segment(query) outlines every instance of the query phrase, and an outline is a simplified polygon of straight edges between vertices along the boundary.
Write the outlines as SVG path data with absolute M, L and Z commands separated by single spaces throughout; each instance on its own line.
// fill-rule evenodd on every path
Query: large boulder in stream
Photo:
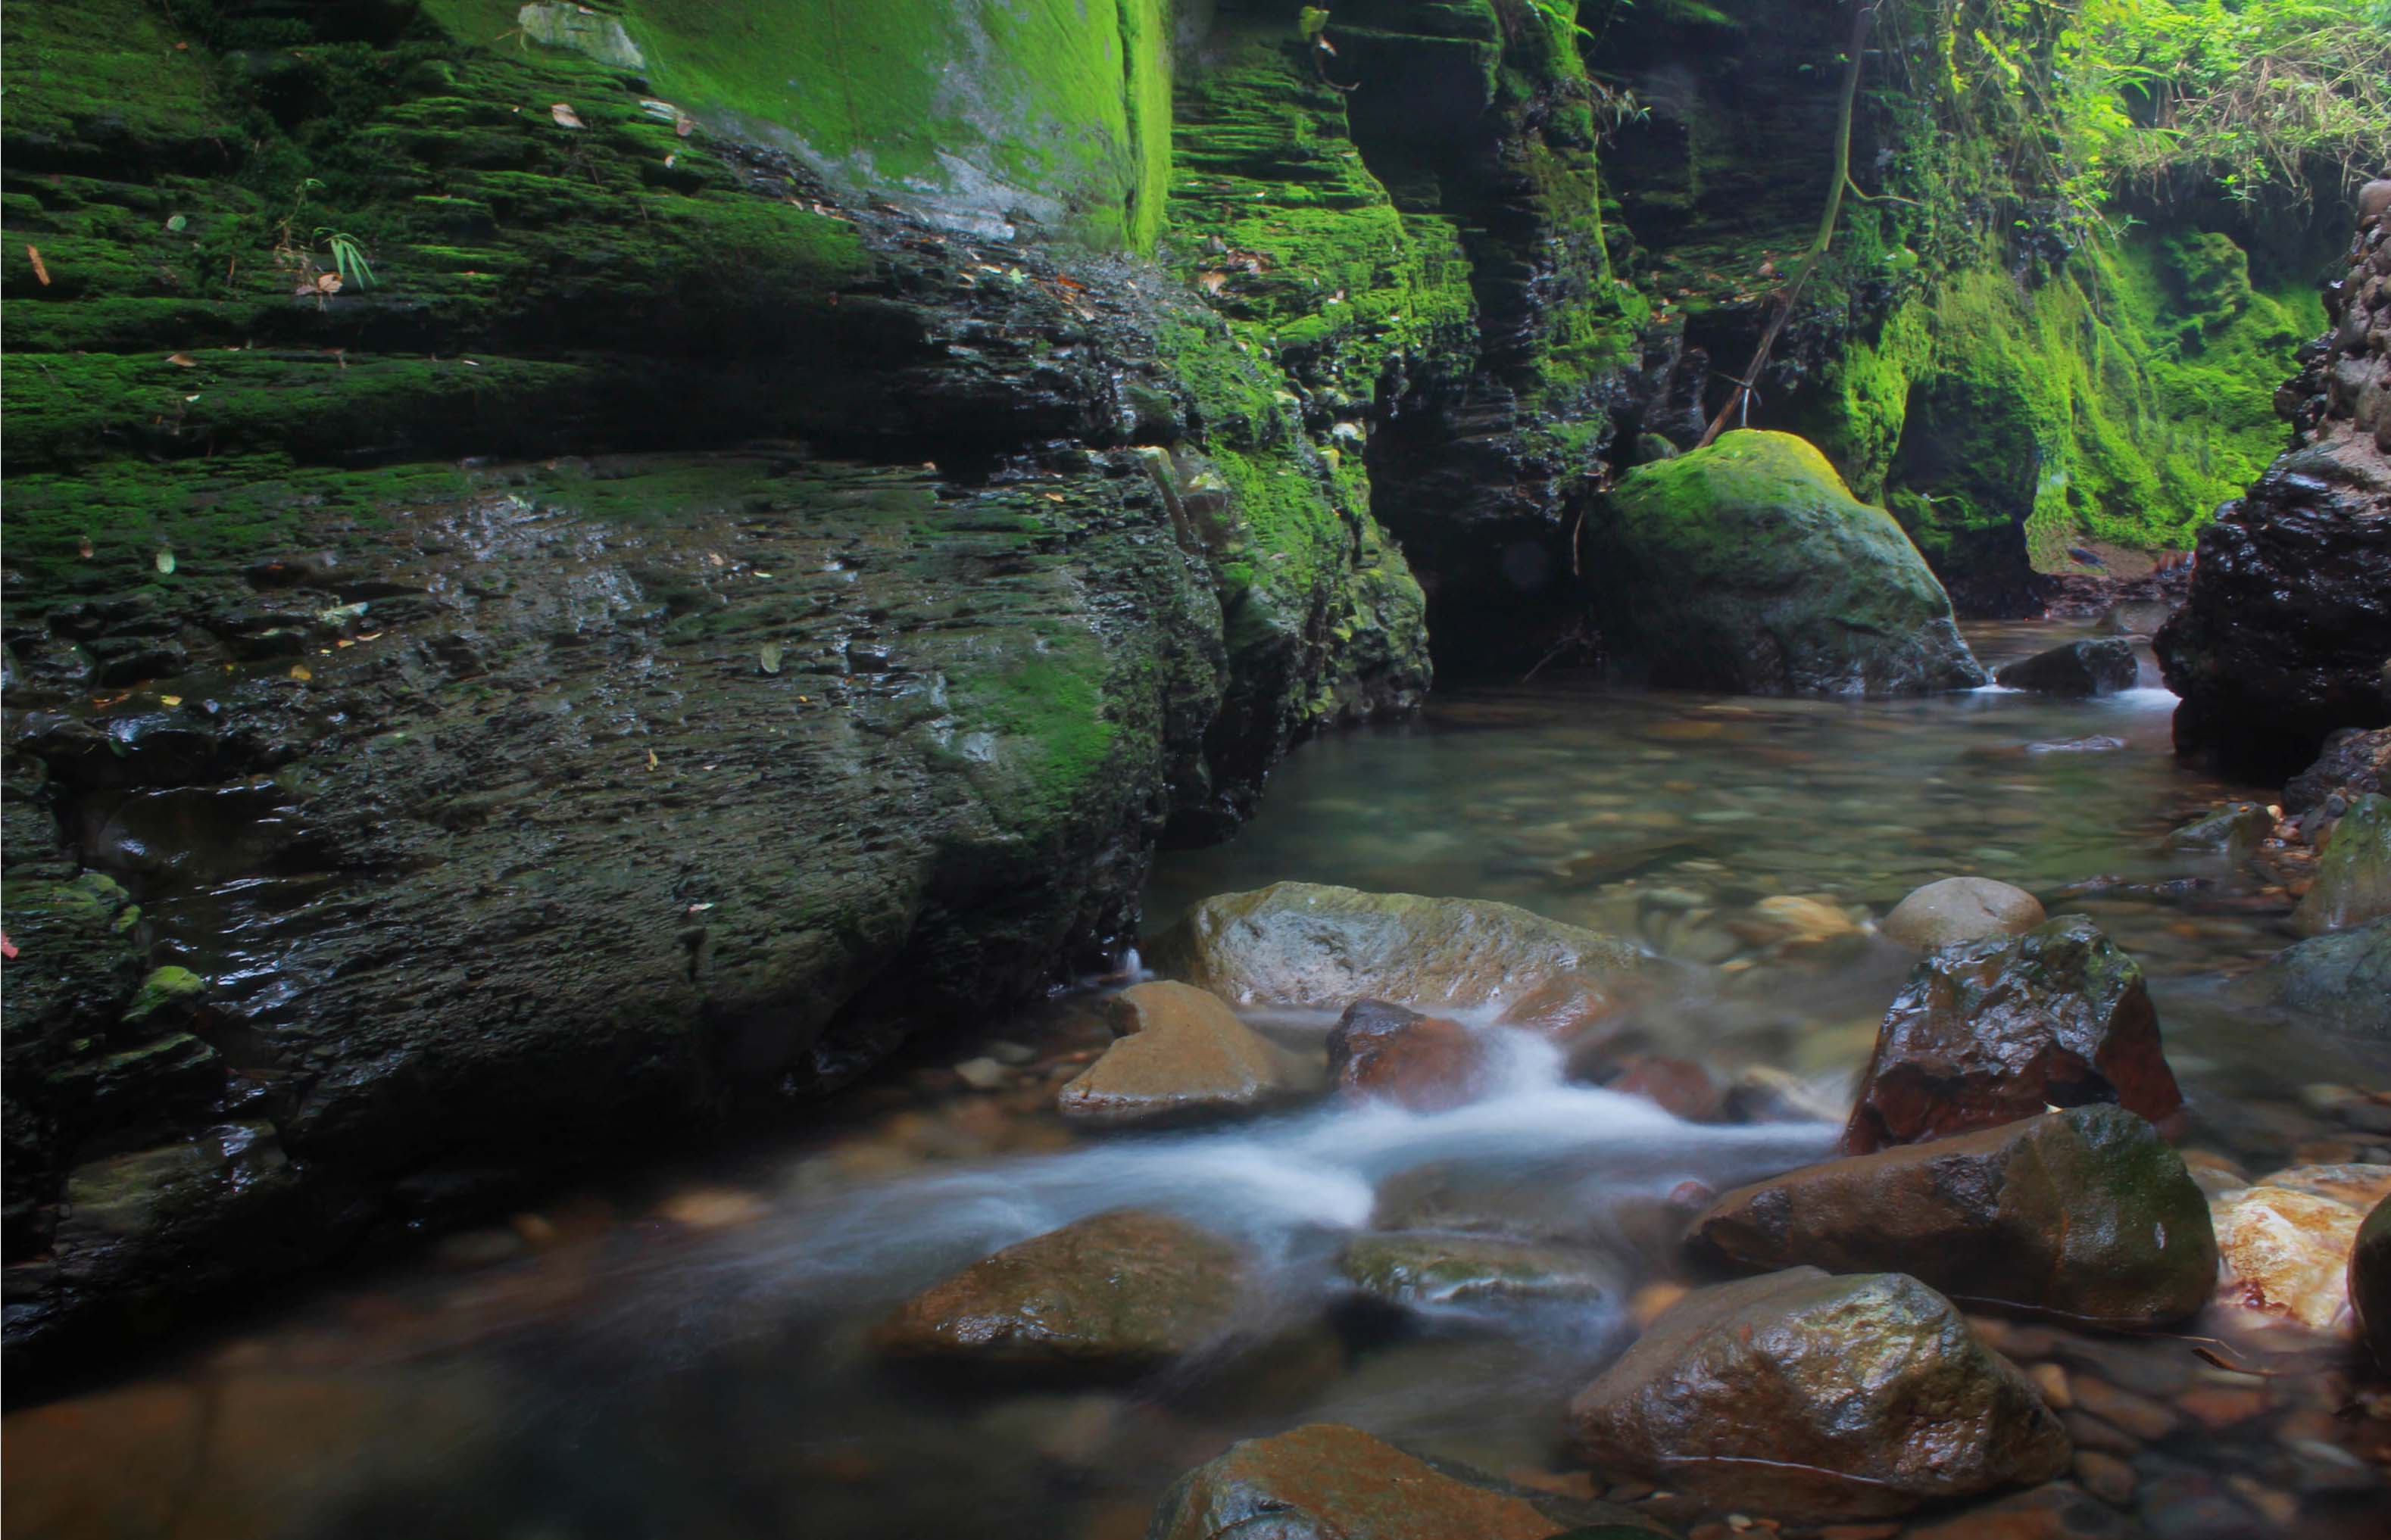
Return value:
M 1151 981 L 1124 990 L 1106 1003 L 1108 1021 L 1118 1036 L 1094 1063 L 1060 1088 L 1055 1105 L 1067 1121 L 1098 1125 L 1149 1123 L 1255 1110 L 1317 1083 L 1312 1068 L 1242 1023 L 1217 996 L 1185 984 Z
M 1807 1264 L 1837 1274 L 1901 1268 L 1956 1299 L 1996 1308 L 2020 1308 L 2112 1328 L 2149 1328 L 2187 1318 L 2206 1305 L 2213 1290 L 2218 1255 L 2206 1200 L 2175 1150 L 2141 1118 L 2117 1107 L 2076 1108 L 1934 1141 L 1816 1164 L 1724 1194 L 1697 1221 L 1687 1239 L 1697 1250 L 1757 1271 Z
M 1563 1534 L 1584 1540 L 1630 1540 L 1668 1532 L 1630 1509 L 1514 1488 L 1483 1473 L 1448 1462 L 1425 1460 L 1356 1429 L 1339 1424 L 1312 1424 L 1272 1437 L 1244 1441 L 1183 1477 L 1163 1495 L 1147 1534 L 1149 1540 L 1217 1540 L 1226 1534 L 1281 1540 L 1550 1540 Z
M 1208 898 L 1149 944 L 1153 965 L 1241 1006 L 1342 1008 L 1357 999 L 1375 998 L 1425 1010 L 1466 1010 L 1508 1004 L 1567 974 L 1596 979 L 1634 974 L 1648 960 L 1632 944 L 1498 902 L 1372 892 L 1310 883 L 1280 882 L 1260 890 Z
M 1716 1506 L 1798 1521 L 1897 1515 L 1927 1504 L 2050 1479 L 2066 1469 L 2072 1449 L 2066 1433 L 2026 1376 L 1980 1341 L 1946 1298 L 1901 1273 L 1833 1277 L 1807 1266 L 1695 1290 L 1661 1315 L 1630 1350 L 1571 1402 L 1567 1418 L 1573 1443 L 1597 1471 L 1642 1476 Z
M 2083 917 L 2067 915 L 2015 937 L 1998 936 L 1933 953 L 1919 963 L 1882 1021 L 1842 1143 L 1855 1155 L 2035 1116 L 2048 1108 L 2111 1101 L 2154 1122 L 2174 1113 L 2183 1100 L 2163 1052 L 2156 1016 L 2139 965 Z
M 908 1300 L 873 1329 L 872 1343 L 887 1359 L 925 1367 L 1058 1378 L 1120 1380 L 1159 1368 L 1226 1337 L 1238 1319 L 1251 1261 L 1242 1247 L 1170 1215 L 1125 1210 L 1098 1214 L 1002 1250 Z
M 1823 455 L 1804 440 L 1780 432 L 1737 430 L 1704 449 L 1631 470 L 1586 523 L 1584 566 L 1601 595 L 1605 639 L 1618 661 L 1658 685 L 1754 694 L 1907 695 L 1975 687 L 1986 678 L 1957 630 L 1946 592 L 1891 514 L 1858 502 Z

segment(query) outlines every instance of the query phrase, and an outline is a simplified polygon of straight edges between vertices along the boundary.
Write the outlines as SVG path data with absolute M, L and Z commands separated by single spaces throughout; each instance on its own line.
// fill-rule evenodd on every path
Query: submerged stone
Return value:
M 1602 593 L 1607 639 L 1623 663 L 1662 686 L 1760 694 L 1904 695 L 1974 687 L 1985 677 L 1958 632 L 1942 585 L 1890 514 L 1855 500 L 1836 470 L 1812 444 L 1790 434 L 1737 430 L 1704 449 L 1631 470 L 1586 527 L 1587 568 Z
M 2281 952 L 2252 978 L 2250 988 L 2260 997 L 2299 1021 L 2353 1034 L 2391 1037 L 2391 916 L 2351 930 L 2310 938 Z
M 2246 1189 L 2214 1199 L 2211 1209 L 2224 1268 L 2217 1290 L 2221 1302 L 2263 1315 L 2289 1319 L 2317 1333 L 2350 1330 L 2349 1258 L 2371 1210 L 2391 1194 L 2391 1165 L 2304 1166 L 2270 1174 Z
M 872 1345 L 891 1359 L 921 1364 L 1031 1374 L 1112 1378 L 1134 1376 L 1170 1364 L 1226 1336 L 1236 1322 L 1250 1258 L 1236 1244 L 1168 1214 L 1115 1210 L 1002 1250 L 909 1300 L 874 1328 Z
M 1647 963 L 1639 950 L 1614 938 L 1549 919 L 1511 905 L 1483 900 L 1442 899 L 1283 881 L 1260 890 L 1208 898 L 1151 944 L 1154 965 L 1238 1005 L 1341 1007 L 1359 998 L 1381 999 L 1425 1010 L 1453 1010 L 1501 1005 L 1524 997 L 1557 976 L 1579 975 L 1606 979 L 1635 973 Z
M 2091 697 L 2119 692 L 2133 687 L 2139 666 L 2131 643 L 2121 637 L 2078 639 L 2001 667 L 1994 674 L 1997 683 L 2014 689 L 2072 697 Z
M 1616 1298 L 1621 1283 L 1616 1266 L 1599 1253 L 1586 1249 L 1532 1243 L 1498 1237 L 1416 1232 L 1382 1232 L 1359 1237 L 1347 1246 L 1338 1263 L 1341 1275 L 1364 1292 L 1397 1305 L 1419 1308 L 1461 1305 L 1558 1302 L 1584 1303 Z
M 2222 853 L 2235 860 L 2246 859 L 2274 828 L 2275 819 L 2264 805 L 2247 801 L 2225 805 L 2169 833 L 2167 844 L 2177 850 Z
M 2020 936 L 1991 938 L 1935 953 L 1920 961 L 1884 1018 L 1844 1136 L 1843 1149 L 1854 1155 L 2035 1116 L 2048 1107 L 2114 1102 L 2154 1122 L 2177 1110 L 2182 1099 L 2161 1047 L 2158 1022 L 2139 965 L 2087 919 L 2073 916 L 2051 920 Z
M 1822 1162 L 1725 1194 L 1695 1222 L 1688 1244 L 1742 1267 L 1766 1270 L 1808 1264 L 1837 1274 L 1902 1268 L 1938 1290 L 1973 1303 L 2017 1307 L 2113 1328 L 2150 1328 L 2190 1317 L 2205 1305 L 2213 1290 L 2218 1255 L 2206 1200 L 2176 1152 L 2142 1118 L 2117 1107 L 2078 1108 L 1921 1144 Z
M 1338 1424 L 1312 1424 L 1276 1436 L 1245 1441 L 1183 1476 L 1164 1495 L 1147 1534 L 1150 1540 L 1216 1540 L 1231 1534 L 1281 1540 L 1547 1540 L 1563 1534 L 1604 1540 L 1667 1533 L 1642 1517 L 1614 1505 L 1576 1501 L 1514 1488 L 1479 1472 L 1442 1462 L 1429 1463 L 1358 1430 Z
M 2070 1441 L 2031 1381 L 1980 1341 L 1945 1297 L 1901 1273 L 1831 1277 L 1812 1267 L 1798 1268 L 1695 1290 L 1664 1312 L 1618 1362 L 1571 1401 L 1568 1424 L 1573 1442 L 1598 1472 L 1642 1476 L 1705 1502 L 1789 1520 L 1882 1516 L 2061 1474 L 2070 1458 Z

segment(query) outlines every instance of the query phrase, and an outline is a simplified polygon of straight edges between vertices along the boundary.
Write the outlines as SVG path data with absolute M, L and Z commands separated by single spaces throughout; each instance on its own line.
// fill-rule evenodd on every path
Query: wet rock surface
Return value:
M 1836 1274 L 1902 1269 L 1962 1303 L 2036 1312 L 2110 1328 L 2149 1328 L 2197 1315 L 2212 1294 L 2218 1258 L 2206 1200 L 2173 1149 L 2139 1116 L 2114 1107 L 2086 1107 L 1805 1168 L 1722 1195 L 1694 1224 L 1687 1244 L 1751 1270 L 1774 1270 L 1806 1264 Z
M 2346 930 L 2391 917 L 2391 798 L 2369 792 L 2351 801 L 2334 824 L 2316 868 L 2312 885 L 2291 918 L 2291 927 L 2307 937 Z
M 1945 1299 L 1915 1279 L 1893 1273 L 1834 1278 L 1805 1267 L 1696 1290 L 1659 1317 L 1622 1358 L 1571 1402 L 1568 1424 L 1574 1444 L 1597 1469 L 1639 1475 L 1717 1504 L 1791 1518 L 1866 1517 L 1902 1514 L 1927 1503 L 2051 1479 L 2067 1467 L 2070 1441 L 2034 1387 L 2013 1366 L 1981 1343 Z
M 1954 625 L 1947 595 L 1891 516 L 1856 501 L 1825 457 L 1804 441 L 1784 433 L 1738 430 L 1704 449 L 1629 472 L 1588 525 L 1587 565 L 1600 590 L 1606 636 L 1619 660 L 1657 685 L 1761 694 L 1900 695 L 1973 687 L 1985 678 Z
M 1613 1505 L 1576 1502 L 1511 1487 L 1475 1471 L 1420 1459 L 1354 1428 L 1314 1423 L 1272 1437 L 1245 1441 L 1183 1477 L 1162 1499 L 1147 1534 L 1155 1540 L 1209 1540 L 1229 1534 L 1266 1534 L 1290 1540 L 1416 1540 L 1466 1535 L 1475 1540 L 1546 1540 L 1560 1533 L 1581 1534 L 1618 1540 L 1667 1532 Z
M 2360 1226 L 2350 1249 L 2345 1284 L 2359 1334 L 2379 1366 L 2391 1370 L 2391 1196 L 2386 1196 L 2373 1207 Z
M 1921 960 L 1885 1017 L 1844 1136 L 1844 1149 L 1854 1155 L 2033 1116 L 2049 1106 L 2113 1101 L 2150 1120 L 2175 1112 L 2182 1099 L 2161 1047 L 2158 1024 L 2139 965 L 2082 917 L 2061 917 L 2014 938 L 1997 938 L 1950 948 Z
M 1068 1378 L 1118 1379 L 1147 1373 L 1219 1341 L 1235 1325 L 1250 1261 L 1235 1244 L 1169 1215 L 1121 1210 L 1095 1216 L 1004 1249 L 908 1301 L 874 1328 L 872 1345 L 891 1360 L 926 1367 Z
M 2283 950 L 2251 980 L 2253 993 L 2300 1022 L 2372 1037 L 2391 1038 L 2391 918 L 2384 918 L 2343 932 L 2314 937 Z
M 1880 928 L 1885 936 L 1904 945 L 1929 951 L 1998 935 L 2017 935 L 2041 925 L 2047 917 L 2043 906 L 2033 895 L 2009 884 L 1987 879 L 1962 877 L 1941 879 L 1913 891 L 1887 916 Z
M 2352 1251 L 2370 1212 L 2391 1193 L 2391 1165 L 2303 1166 L 2264 1176 L 2247 1189 L 2220 1195 L 2211 1204 L 2223 1266 L 2217 1295 L 2225 1303 L 2268 1316 L 2293 1321 L 2313 1332 L 2347 1334 L 2354 1329 L 2348 1289 Z
M 1191 1118 L 1254 1111 L 1317 1082 L 1317 1073 L 1237 1020 L 1216 995 L 1170 981 L 1135 984 L 1108 1001 L 1107 1015 L 1118 1038 L 1092 1065 L 1060 1088 L 1055 1103 L 1066 1121 L 1105 1126 L 1186 1121 Z
M 1484 1088 L 1491 1072 L 1487 1046 L 1460 1022 L 1420 1014 L 1385 1001 L 1364 1000 L 1347 1008 L 1327 1040 L 1329 1078 L 1348 1093 L 1381 1097 L 1415 1110 L 1440 1110 L 1467 1103 Z
M 1996 682 L 2007 687 L 2072 697 L 2097 697 L 2133 687 L 2139 666 L 2132 644 L 2121 636 L 2074 641 L 1999 668 L 1995 674 Z
M 1550 920 L 1511 905 L 1480 900 L 1430 898 L 1282 881 L 1260 891 L 1208 898 L 1150 945 L 1154 965 L 1239 1005 L 1338 1007 L 1359 998 L 1376 998 L 1420 1009 L 1463 1009 L 1503 1004 L 1558 977 L 1582 973 L 1602 981 L 1632 975 L 1646 962 L 1638 949 L 1615 938 Z
M 2301 371 L 2277 392 L 2277 409 L 2294 424 L 2294 443 L 2200 535 L 2190 600 L 2158 634 L 2154 643 L 2168 687 L 2183 699 L 2174 722 L 2177 746 L 2267 779 L 2289 775 L 2309 761 L 2334 729 L 2391 726 L 2391 214 L 2364 213 L 2339 274 L 2324 289 L 2331 328 L 2300 352 Z

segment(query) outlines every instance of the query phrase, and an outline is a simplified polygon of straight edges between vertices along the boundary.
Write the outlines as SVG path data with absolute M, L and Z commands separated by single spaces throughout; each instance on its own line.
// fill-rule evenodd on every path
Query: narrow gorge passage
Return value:
M 1049 1537 L 1075 1540 L 1949 1540 L 2378 1536 L 2391 1504 L 2391 18 L 2379 0 L 781 0 L 728 8 L 677 0 L 91 0 L 0 14 L 0 807 L 6 1527 L 11 1537 Z

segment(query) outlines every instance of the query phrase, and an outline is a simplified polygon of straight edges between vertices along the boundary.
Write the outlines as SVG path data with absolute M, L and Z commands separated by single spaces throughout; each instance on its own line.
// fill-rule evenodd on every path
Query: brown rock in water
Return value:
M 1261 890 L 1208 898 L 1151 944 L 1153 965 L 1238 1005 L 1338 1007 L 1362 997 L 1389 1000 L 1421 1009 L 1459 1010 L 1503 1005 L 1559 976 L 1576 974 L 1604 981 L 1640 971 L 1648 960 L 1637 948 L 1611 937 L 1554 921 L 1510 905 L 1487 901 L 1431 898 L 1283 881 Z
M 2288 1317 L 2317 1332 L 2337 1331 L 2348 1328 L 2350 1258 L 2371 1210 L 2391 1194 L 2391 1165 L 2306 1166 L 2274 1174 L 2247 1189 L 2220 1196 L 2211 1206 L 2224 1269 L 2217 1294 L 2223 1303 L 2268 1315 Z
M 1617 1297 L 1620 1269 L 1600 1253 L 1586 1248 L 1545 1245 L 1497 1237 L 1413 1232 L 1383 1232 L 1360 1236 L 1348 1245 L 1338 1263 L 1342 1275 L 1363 1291 L 1394 1304 L 1417 1307 L 1557 1301 L 1582 1303 Z
M 1928 1143 L 1818 1163 L 1722 1195 L 1696 1222 L 1687 1240 L 1695 1249 L 1748 1268 L 1773 1269 L 1805 1264 L 1834 1272 L 1868 1272 L 1901 1267 L 1935 1288 L 1967 1302 L 2022 1307 L 2112 1328 L 2153 1328 L 2200 1312 L 2213 1293 L 2218 1254 L 2205 1199 L 2176 1152 L 2139 1116 L 2105 1105 L 2070 1110 Z
M 1546 1540 L 1565 1531 L 1602 1536 L 1668 1533 L 1648 1520 L 1617 1506 L 1564 1498 L 1518 1488 L 1442 1462 L 1432 1465 L 1356 1429 L 1338 1424 L 1312 1424 L 1276 1436 L 1243 1441 L 1180 1479 L 1162 1498 L 1148 1534 L 1149 1540 L 1216 1540 L 1231 1534 L 1273 1540 Z
M 2029 1380 L 1979 1341 L 1945 1298 L 1900 1273 L 1836 1277 L 1802 1267 L 1694 1291 L 1661 1316 L 1626 1354 L 1571 1403 L 1568 1423 L 1575 1444 L 1598 1471 L 1640 1475 L 1712 1504 L 1790 1520 L 1880 1517 L 2015 1483 L 2047 1481 L 2066 1469 L 2072 1452 L 2067 1436 Z
M 1988 879 L 1960 876 L 1927 884 L 1910 892 L 1881 923 L 1881 933 L 1901 944 L 1926 951 L 1995 936 L 2023 933 L 2044 922 L 2047 914 L 2040 903 L 2023 890 Z
M 1910 1540 L 2142 1540 L 2145 1532 L 2129 1519 L 2072 1482 L 2055 1482 L 1906 1532 Z
M 1474 1100 L 1485 1086 L 1488 1072 L 1486 1046 L 1466 1027 L 1448 1019 L 1430 1017 L 1382 1000 L 1361 1000 L 1348 1007 L 1326 1041 L 1330 1078 L 1347 1092 L 1382 1097 L 1415 1110 L 1442 1110 Z
M 1108 1022 L 1118 1036 L 1094 1063 L 1061 1088 L 1055 1105 L 1072 1122 L 1105 1125 L 1171 1121 L 1199 1115 L 1250 1111 L 1302 1088 L 1310 1076 L 1293 1056 L 1246 1026 L 1216 996 L 1183 983 L 1158 982 L 1134 985 L 1107 1001 Z
M 1225 1336 L 1237 1319 L 1250 1260 L 1240 1246 L 1172 1216 L 1139 1211 L 1116 1211 L 1093 1216 L 1002 1250 L 908 1300 L 872 1331 L 872 1346 L 892 1359 L 975 1369 L 1105 1378 L 1130 1377 L 1159 1367 Z
M 2345 1285 L 2361 1337 L 2381 1367 L 2391 1371 L 2391 1197 L 2376 1204 L 2361 1225 L 2350 1250 Z
M 1847 1153 L 1860 1154 L 2036 1115 L 2046 1108 L 2113 1101 L 2154 1122 L 2177 1110 L 2182 1098 L 2162 1050 L 2157 1021 L 2139 966 L 2086 918 L 2063 916 L 2015 938 L 1992 938 L 1932 954 L 1919 963 L 1884 1019 L 1842 1145 Z
M 1584 1037 L 1609 1021 L 1620 1009 L 1619 989 L 1583 975 L 1571 973 L 1556 976 L 1512 998 L 1496 1020 L 1499 1025 L 1518 1028 L 1565 1045 Z

